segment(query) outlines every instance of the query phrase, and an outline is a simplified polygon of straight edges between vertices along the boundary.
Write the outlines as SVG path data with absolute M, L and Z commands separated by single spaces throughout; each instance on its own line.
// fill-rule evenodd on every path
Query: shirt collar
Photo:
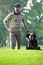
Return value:
M 18 14 L 14 11 L 15 16 L 16 15 L 20 15 L 20 11 Z

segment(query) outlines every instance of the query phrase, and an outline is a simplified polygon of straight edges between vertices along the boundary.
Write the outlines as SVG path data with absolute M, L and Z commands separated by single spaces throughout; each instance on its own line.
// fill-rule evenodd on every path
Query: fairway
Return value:
M 27 50 L 23 49 L 17 50 L 13 50 L 9 48 L 0 48 L 0 65 L 43 65 L 43 50 Z

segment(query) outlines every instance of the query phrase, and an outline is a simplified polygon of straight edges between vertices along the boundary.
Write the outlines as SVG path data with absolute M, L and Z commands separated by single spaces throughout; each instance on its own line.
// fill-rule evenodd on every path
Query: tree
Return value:
M 31 32 L 36 32 L 39 38 L 39 35 L 41 37 L 40 41 L 43 37 L 43 33 L 42 35 L 43 31 L 42 27 L 43 25 L 43 1 L 41 0 L 28 0 L 26 7 L 24 7 L 24 10 L 27 21 L 27 24 L 30 29 Z M 29 23 L 29 24 L 28 25 L 28 23 Z
M 9 41 L 9 36 L 8 32 L 4 26 L 3 21 L 3 20 L 7 14 L 11 12 L 12 11 L 13 11 L 14 4 L 18 2 L 19 3 L 21 4 L 21 13 L 22 11 L 25 15 L 25 22 L 27 26 L 30 30 L 30 32 L 36 32 L 38 36 L 38 39 L 40 36 L 40 40 L 43 39 L 43 1 L 41 0 L 0 0 L 0 44 L 2 40 L 3 42 L 5 35 Z M 25 32 L 23 28 L 22 26 L 22 44 L 25 44 L 26 43 L 25 38 L 25 34 L 24 36 Z

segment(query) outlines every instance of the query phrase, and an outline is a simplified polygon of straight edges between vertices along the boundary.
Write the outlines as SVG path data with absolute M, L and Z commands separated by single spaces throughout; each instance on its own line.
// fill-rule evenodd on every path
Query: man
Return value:
M 20 11 L 20 7 L 21 7 L 19 3 L 16 3 L 14 7 L 14 11 L 10 13 L 6 16 L 4 20 L 4 24 L 7 30 L 9 31 L 10 35 L 10 46 L 13 50 L 15 47 L 14 47 L 16 43 L 16 48 L 19 49 L 20 49 L 21 37 L 21 27 L 23 22 L 23 24 L 26 32 L 28 32 L 29 31 L 26 26 L 24 22 L 24 16 Z M 10 26 L 8 28 L 7 23 L 9 20 L 10 22 Z M 17 40 L 17 44 L 16 42 Z

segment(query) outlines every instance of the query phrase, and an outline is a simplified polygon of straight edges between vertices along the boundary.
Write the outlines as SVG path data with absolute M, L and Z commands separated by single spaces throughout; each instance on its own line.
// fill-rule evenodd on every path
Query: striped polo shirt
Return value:
M 7 23 L 9 21 L 10 23 L 9 28 L 12 30 L 10 31 L 20 30 L 22 26 L 22 19 L 24 19 L 24 15 L 25 14 L 21 13 L 18 15 L 17 15 L 13 12 L 10 13 L 5 17 L 4 22 L 4 26 L 7 20 Z

